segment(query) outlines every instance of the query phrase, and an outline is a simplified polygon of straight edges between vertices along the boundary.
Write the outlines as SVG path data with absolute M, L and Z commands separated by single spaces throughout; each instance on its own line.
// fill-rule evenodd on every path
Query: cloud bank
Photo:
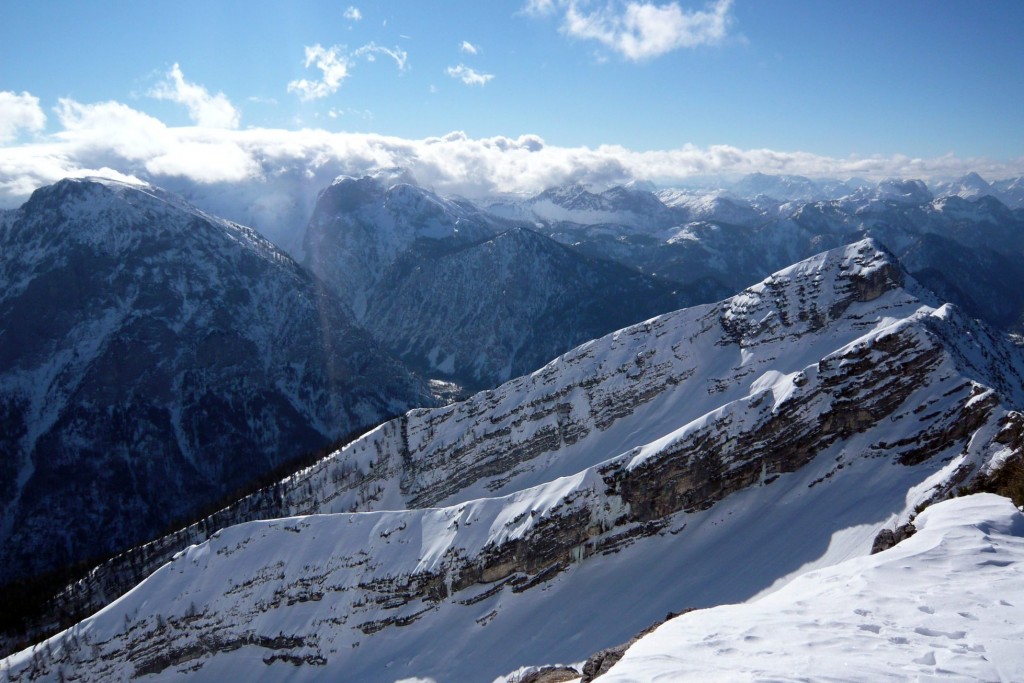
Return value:
M 669 150 L 635 151 L 620 146 L 568 147 L 550 145 L 537 136 L 472 138 L 461 132 L 417 140 L 370 134 L 334 133 L 322 130 L 236 129 L 196 126 L 172 127 L 147 114 L 115 101 L 85 104 L 64 97 L 54 109 L 60 132 L 0 147 L 0 207 L 18 206 L 33 190 L 68 176 L 105 175 L 140 178 L 171 189 L 204 185 L 269 187 L 284 179 L 321 188 L 338 174 L 359 174 L 386 167 L 403 167 L 423 185 L 441 192 L 471 197 L 494 193 L 535 193 L 566 182 L 582 182 L 601 187 L 638 179 L 668 186 L 685 184 L 703 176 L 736 176 L 752 172 L 780 173 L 832 178 L 863 177 L 873 181 L 892 176 L 930 180 L 956 177 L 974 169 L 990 180 L 1024 175 L 1024 159 L 1007 161 L 961 158 L 951 154 L 926 160 L 899 155 L 837 158 L 807 153 L 715 145 L 707 147 L 688 145 Z M 28 94 L 0 93 L 0 111 L 29 111 L 20 127 L 38 131 L 42 125 L 37 101 Z

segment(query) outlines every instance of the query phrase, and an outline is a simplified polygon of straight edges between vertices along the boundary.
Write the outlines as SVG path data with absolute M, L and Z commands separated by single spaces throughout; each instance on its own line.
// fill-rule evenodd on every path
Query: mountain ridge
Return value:
M 890 253 L 868 239 L 797 264 L 725 301 L 661 316 L 582 346 L 529 375 L 450 407 L 416 411 L 379 427 L 316 465 L 280 483 L 280 513 L 297 517 L 231 526 L 182 554 L 110 608 L 50 642 L 48 659 L 23 653 L 8 661 L 12 681 L 35 672 L 53 678 L 63 666 L 102 677 L 185 671 L 212 679 L 231 671 L 269 680 L 288 661 L 299 679 L 343 671 L 362 680 L 394 680 L 412 675 L 482 681 L 526 665 L 572 660 L 630 636 L 670 609 L 744 600 L 813 561 L 822 567 L 869 551 L 876 531 L 909 520 L 915 508 L 970 483 L 1000 458 L 1022 456 L 1024 421 L 1017 412 L 1024 389 L 1022 353 L 950 307 L 928 305 L 905 289 L 914 286 Z M 581 634 L 577 641 L 556 637 L 569 627 Z M 640 599 L 657 586 L 657 605 Z

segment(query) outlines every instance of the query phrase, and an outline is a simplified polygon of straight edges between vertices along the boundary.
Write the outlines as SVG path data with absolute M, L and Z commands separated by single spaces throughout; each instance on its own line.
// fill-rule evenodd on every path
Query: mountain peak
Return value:
M 803 176 L 793 175 L 772 175 L 757 172 L 746 175 L 730 188 L 733 194 L 742 198 L 750 199 L 761 195 L 765 195 L 780 200 L 811 200 L 819 197 L 821 191 L 813 181 Z
M 960 182 L 965 185 L 971 185 L 985 188 L 989 188 L 990 184 L 976 172 L 972 171 L 964 175 L 960 180 Z
M 37 249 L 20 248 L 20 257 L 29 259 L 41 257 L 46 253 L 82 245 L 109 256 L 129 252 L 148 240 L 182 239 L 193 244 L 203 235 L 230 234 L 233 241 L 244 244 L 266 257 L 290 259 L 252 229 L 205 213 L 178 196 L 151 185 L 130 183 L 115 179 L 86 177 L 65 179 L 35 191 L 19 211 L 25 221 L 13 221 L 9 237 L 24 245 L 36 243 Z M 208 246 L 221 241 L 218 236 L 204 242 Z
M 874 193 L 875 198 L 885 201 L 891 201 L 902 204 L 919 205 L 932 201 L 933 195 L 922 180 L 914 179 L 906 179 L 890 178 L 880 182 L 875 188 Z
M 906 281 L 902 266 L 883 245 L 869 237 L 854 243 L 824 252 L 781 270 L 724 302 L 723 325 L 732 339 L 743 344 L 759 343 L 766 331 L 772 332 L 767 337 L 772 340 L 777 320 L 805 331 L 814 331 L 843 315 L 852 304 L 870 302 L 887 293 L 901 289 Z

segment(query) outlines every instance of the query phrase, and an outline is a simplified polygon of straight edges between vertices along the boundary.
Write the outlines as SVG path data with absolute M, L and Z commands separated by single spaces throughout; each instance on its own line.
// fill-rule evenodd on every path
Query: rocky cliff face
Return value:
M 431 400 L 422 383 L 357 330 L 343 306 L 292 260 L 247 228 L 211 217 L 154 188 L 86 180 L 68 180 L 40 190 L 4 224 L 0 272 L 0 436 L 0 492 L 4 501 L 0 538 L 0 581 L 26 575 L 131 546 L 285 461 L 356 428 Z
M 600 647 L 622 642 L 671 610 L 744 600 L 805 566 L 823 566 L 870 550 L 876 532 L 909 520 L 918 505 L 969 483 L 1020 452 L 1024 377 L 1022 352 L 948 306 L 928 305 L 890 254 L 869 239 L 804 261 L 721 303 L 665 315 L 581 346 L 534 373 L 450 407 L 409 412 L 274 487 L 270 514 L 301 516 L 232 526 L 180 554 L 116 604 L 43 645 L 4 662 L 9 679 L 121 679 L 150 673 L 273 680 L 286 667 L 295 680 L 340 675 L 373 682 L 428 675 L 443 680 L 486 680 L 528 664 L 580 661 Z M 103 569 L 92 580 L 102 587 Z

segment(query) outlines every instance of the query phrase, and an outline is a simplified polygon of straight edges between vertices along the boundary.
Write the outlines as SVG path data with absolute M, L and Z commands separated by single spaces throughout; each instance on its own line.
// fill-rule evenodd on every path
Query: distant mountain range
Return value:
M 530 221 L 536 230 L 586 254 L 623 263 L 645 273 L 696 289 L 714 299 L 823 249 L 872 236 L 890 247 L 917 278 L 969 313 L 1005 330 L 1024 332 L 1024 208 L 1010 208 L 999 199 L 995 190 L 966 197 L 953 191 L 963 186 L 979 187 L 980 177 L 968 178 L 936 195 L 921 181 L 890 179 L 872 186 L 812 181 L 804 177 L 752 175 L 730 188 L 710 190 L 663 190 L 656 193 L 640 188 L 617 188 L 596 195 L 576 186 L 550 191 L 517 203 L 506 200 L 490 205 L 491 210 Z

